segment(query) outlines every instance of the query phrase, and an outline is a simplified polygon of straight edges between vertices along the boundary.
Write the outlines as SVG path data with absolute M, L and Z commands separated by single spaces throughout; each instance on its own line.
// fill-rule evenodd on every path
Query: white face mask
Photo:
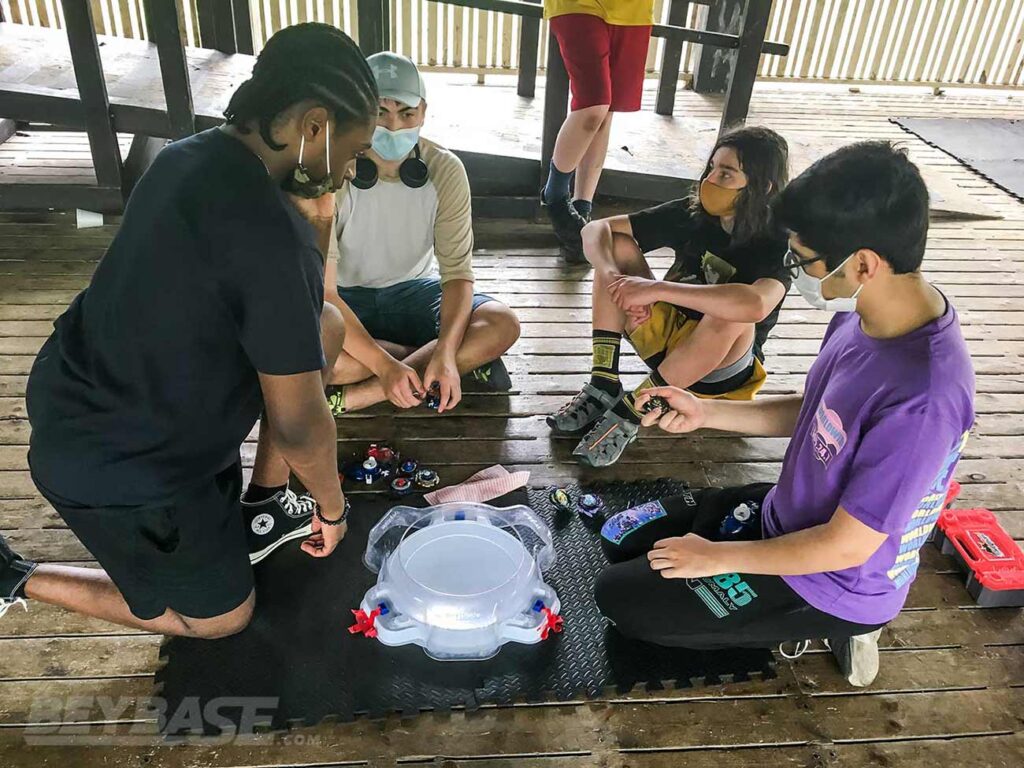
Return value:
M 851 312 L 856 310 L 857 298 L 863 287 L 862 283 L 851 297 L 839 297 L 831 299 L 824 299 L 822 292 L 822 286 L 823 282 L 840 271 L 854 254 L 850 254 L 837 268 L 820 279 L 807 274 L 803 268 L 799 268 L 798 274 L 794 281 L 794 285 L 806 301 L 814 308 L 823 310 L 839 312 Z

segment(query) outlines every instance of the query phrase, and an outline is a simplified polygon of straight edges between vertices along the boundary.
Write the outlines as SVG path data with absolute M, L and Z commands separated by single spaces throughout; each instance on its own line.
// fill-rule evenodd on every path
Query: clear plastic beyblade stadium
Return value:
M 378 583 L 365 594 L 351 631 L 374 637 L 389 647 L 414 643 L 436 660 L 482 660 L 494 656 L 506 642 L 535 643 L 562 629 L 557 593 L 543 581 L 543 573 L 554 563 L 555 553 L 549 528 L 528 506 L 499 508 L 477 503 L 448 503 L 426 508 L 396 507 L 389 511 L 371 531 L 363 563 L 378 575 Z

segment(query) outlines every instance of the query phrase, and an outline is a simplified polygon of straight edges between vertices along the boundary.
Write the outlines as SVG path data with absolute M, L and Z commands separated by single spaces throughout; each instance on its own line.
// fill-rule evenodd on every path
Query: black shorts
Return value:
M 254 588 L 240 499 L 242 482 L 241 464 L 236 464 L 164 503 L 139 506 L 85 507 L 54 495 L 36 481 L 41 492 L 110 577 L 126 601 L 133 615 L 143 620 L 155 619 L 170 609 L 188 618 L 204 619 L 223 615 L 242 604 Z
M 721 532 L 722 521 L 742 502 L 762 504 L 771 484 L 756 484 L 739 487 L 698 489 L 644 504 L 611 517 L 602 528 L 602 545 L 612 565 L 599 575 L 595 589 L 599 609 L 625 635 L 661 645 L 700 649 L 732 647 L 771 647 L 783 642 L 822 638 L 840 638 L 869 633 L 882 625 L 863 625 L 843 620 L 814 608 L 788 586 L 780 576 L 732 573 L 694 579 L 667 579 L 651 568 L 646 555 L 658 540 L 694 533 L 710 540 L 756 540 L 761 538 L 760 514 L 756 512 L 746 527 L 733 534 Z

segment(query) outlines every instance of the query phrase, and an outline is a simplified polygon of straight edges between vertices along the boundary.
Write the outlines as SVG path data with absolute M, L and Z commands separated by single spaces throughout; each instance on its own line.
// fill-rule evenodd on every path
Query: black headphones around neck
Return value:
M 428 167 L 421 157 L 421 153 L 418 143 L 414 146 L 414 155 L 403 161 L 399 168 L 399 176 L 403 184 L 410 188 L 417 189 L 423 187 L 429 179 Z M 356 175 L 351 181 L 353 186 L 359 189 L 370 189 L 378 183 L 379 175 L 377 165 L 371 158 L 363 156 L 356 159 Z

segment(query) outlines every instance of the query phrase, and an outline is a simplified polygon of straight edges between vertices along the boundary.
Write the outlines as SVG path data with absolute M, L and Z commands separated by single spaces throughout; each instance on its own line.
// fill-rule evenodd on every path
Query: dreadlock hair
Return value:
M 736 199 L 733 241 L 737 243 L 747 242 L 757 237 L 769 234 L 773 229 L 771 203 L 785 187 L 788 181 L 788 145 L 785 139 L 773 130 L 758 125 L 733 130 L 719 138 L 708 158 L 701 180 L 711 173 L 711 159 L 720 147 L 730 147 L 735 151 L 748 182 Z M 690 212 L 699 219 L 713 221 L 700 204 L 697 189 L 690 199 Z
M 353 40 L 338 28 L 326 24 L 309 22 L 287 27 L 274 34 L 267 42 L 256 60 L 251 78 L 240 85 L 232 96 L 224 113 L 227 123 L 244 133 L 250 120 L 258 120 L 260 136 L 267 145 L 277 151 L 284 149 L 286 145 L 276 143 L 270 134 L 274 119 L 292 105 L 304 100 L 311 99 L 321 103 L 331 111 L 339 128 L 358 122 L 368 123 L 376 117 L 379 101 L 375 79 L 362 53 Z

